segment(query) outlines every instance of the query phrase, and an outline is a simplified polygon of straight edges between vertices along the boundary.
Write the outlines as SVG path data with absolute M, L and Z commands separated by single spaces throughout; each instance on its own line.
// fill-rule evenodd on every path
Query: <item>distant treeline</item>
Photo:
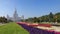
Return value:
M 50 14 L 39 17 L 36 17 L 25 19 L 25 22 L 35 22 L 33 23 L 37 22 L 39 23 L 42 22 L 60 22 L 60 12 L 55 14 L 54 15 L 51 11 Z
M 4 17 L 0 17 L 0 23 L 6 23 L 11 22 L 11 20 L 7 20 L 7 18 L 3 16 Z

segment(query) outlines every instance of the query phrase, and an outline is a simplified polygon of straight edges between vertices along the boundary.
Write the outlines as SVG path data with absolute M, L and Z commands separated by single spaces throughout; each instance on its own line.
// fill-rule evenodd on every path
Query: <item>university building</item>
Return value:
M 7 15 L 7 19 L 10 20 L 14 21 L 15 22 L 20 22 L 23 18 L 24 20 L 24 16 L 19 17 L 16 9 L 15 10 L 13 16 L 14 17 L 9 17 L 11 16 Z

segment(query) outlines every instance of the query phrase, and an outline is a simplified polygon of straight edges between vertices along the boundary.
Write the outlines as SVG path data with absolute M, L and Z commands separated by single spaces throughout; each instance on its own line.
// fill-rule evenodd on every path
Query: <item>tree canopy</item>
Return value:
M 44 22 L 57 22 L 55 21 L 60 22 L 60 12 L 55 14 L 54 15 L 51 11 L 48 15 L 46 15 L 39 17 L 35 17 L 26 19 L 25 21 L 30 22 L 39 22 L 37 23 Z

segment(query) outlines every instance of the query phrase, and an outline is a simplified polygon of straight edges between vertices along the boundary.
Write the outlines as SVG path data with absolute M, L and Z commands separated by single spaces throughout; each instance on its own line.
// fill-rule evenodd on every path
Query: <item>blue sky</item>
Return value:
M 17 11 L 17 12 L 19 15 L 20 16 L 24 15 L 25 18 L 32 17 L 36 17 L 34 16 L 39 17 L 40 16 L 49 14 L 50 12 L 55 13 L 60 12 L 60 0 L 0 0 L 0 16 L 7 16 L 5 15 L 9 14 L 9 16 L 13 16 L 13 14 L 15 10 L 16 7 Z

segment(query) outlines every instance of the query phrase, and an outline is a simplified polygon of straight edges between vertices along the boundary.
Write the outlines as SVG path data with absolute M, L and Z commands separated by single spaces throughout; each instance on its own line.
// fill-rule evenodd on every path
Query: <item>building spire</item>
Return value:
M 15 7 L 14 16 L 14 17 L 18 17 L 17 10 Z
M 17 19 L 18 17 L 17 11 L 16 7 L 14 13 L 13 17 L 15 22 L 19 19 Z

